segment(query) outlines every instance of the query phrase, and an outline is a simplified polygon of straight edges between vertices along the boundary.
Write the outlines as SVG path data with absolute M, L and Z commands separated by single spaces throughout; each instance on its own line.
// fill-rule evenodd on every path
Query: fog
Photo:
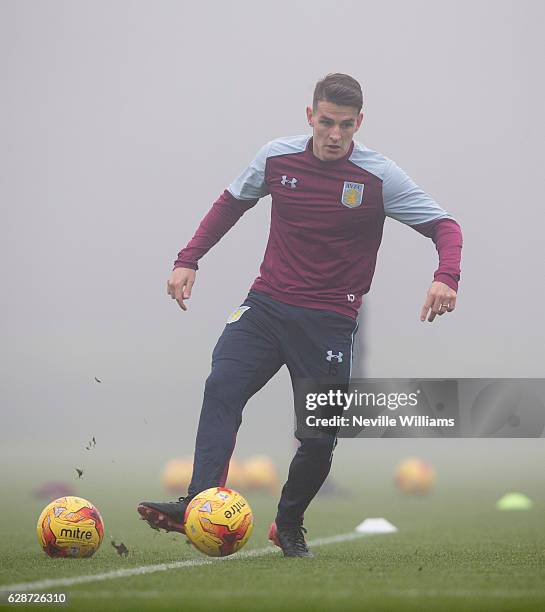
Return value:
M 159 465 L 170 456 L 191 454 L 212 349 L 230 312 L 242 302 L 259 269 L 268 234 L 270 198 L 263 199 L 203 258 L 187 313 L 166 295 L 166 282 L 176 258 L 217 196 L 246 166 L 262 144 L 274 137 L 308 133 L 305 115 L 316 81 L 330 72 L 348 72 L 363 85 L 365 118 L 355 139 L 393 159 L 458 220 L 465 235 L 457 310 L 430 323 L 420 323 L 419 314 L 438 262 L 433 243 L 408 227 L 388 219 L 370 294 L 365 297 L 357 340 L 356 375 L 374 377 L 543 377 L 545 335 L 543 323 L 543 202 L 538 190 L 544 161 L 543 86 L 542 78 L 544 5 L 532 1 L 391 2 L 232 2 L 227 3 L 4 1 L 0 4 L 0 139 L 2 230 L 2 420 L 0 438 L 2 457 L 78 458 L 92 435 L 103 458 L 130 456 Z M 287 461 L 294 447 L 291 385 L 285 368 L 247 405 L 236 454 L 266 453 Z M 337 452 L 346 459 L 430 450 L 431 441 L 341 441 Z M 481 442 L 483 452 L 529 449 L 543 459 L 540 441 Z M 448 446 L 433 445 L 438 456 L 444 447 L 454 458 L 465 446 L 478 452 L 478 442 L 449 441 Z

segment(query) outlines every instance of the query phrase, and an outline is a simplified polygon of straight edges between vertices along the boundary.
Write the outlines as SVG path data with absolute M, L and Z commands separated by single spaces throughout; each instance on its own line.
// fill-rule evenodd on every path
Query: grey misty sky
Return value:
M 143 440 L 166 455 L 191 452 L 210 355 L 227 315 L 242 301 L 259 268 L 268 232 L 270 200 L 262 199 L 202 261 L 188 313 L 183 313 L 166 295 L 166 282 L 178 250 L 185 245 L 212 203 L 267 139 L 309 131 L 304 115 L 316 81 L 329 72 L 348 72 L 363 84 L 365 118 L 356 139 L 392 158 L 461 222 L 465 240 L 457 311 L 430 324 L 419 323 L 418 315 L 438 260 L 432 243 L 407 227 L 388 219 L 371 293 L 365 298 L 358 347 L 368 376 L 542 376 L 544 359 L 542 256 L 543 204 L 537 192 L 543 164 L 543 85 L 541 80 L 543 4 L 534 2 L 342 2 L 197 3 L 4 1 L 0 6 L 1 105 L 0 126 L 3 298 L 2 337 L 3 404 L 2 450 L 14 454 L 22 448 L 48 449 L 57 424 L 71 432 L 65 452 L 80 447 L 91 431 L 129 446 Z M 248 406 L 239 444 L 247 452 L 291 446 L 291 390 L 284 370 Z M 149 432 L 143 420 L 169 424 Z M 272 434 L 262 441 L 256 434 L 264 428 Z

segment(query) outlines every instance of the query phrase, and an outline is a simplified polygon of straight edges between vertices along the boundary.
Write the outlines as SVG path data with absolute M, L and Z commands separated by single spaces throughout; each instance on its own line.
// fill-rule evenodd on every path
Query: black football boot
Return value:
M 277 527 L 276 523 L 272 523 L 269 532 L 269 540 L 276 545 L 281 548 L 285 557 L 312 557 L 314 556 L 307 546 L 304 535 L 307 531 L 301 524 L 290 526 Z
M 174 531 L 185 534 L 184 524 L 185 520 L 185 513 L 188 505 L 191 500 L 189 497 L 180 497 L 178 501 L 168 502 L 153 502 L 143 501 L 138 505 L 137 510 L 143 519 L 155 530 L 163 529 L 168 532 Z

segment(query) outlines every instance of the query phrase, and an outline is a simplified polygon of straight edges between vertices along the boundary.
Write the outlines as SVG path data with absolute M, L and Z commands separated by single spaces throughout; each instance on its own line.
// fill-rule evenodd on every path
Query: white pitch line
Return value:
M 188 560 L 116 570 L 97 574 L 77 576 L 69 578 L 48 579 L 33 582 L 8 585 L 0 585 L 0 593 L 36 590 L 43 590 L 55 587 L 66 587 L 81 584 L 154 573 L 162 571 L 207 565 L 217 562 L 257 557 L 280 552 L 279 548 L 275 546 L 269 546 L 264 548 L 241 552 L 229 557 Z M 309 542 L 309 545 L 315 547 L 358 539 L 366 535 L 354 532 L 321 538 Z

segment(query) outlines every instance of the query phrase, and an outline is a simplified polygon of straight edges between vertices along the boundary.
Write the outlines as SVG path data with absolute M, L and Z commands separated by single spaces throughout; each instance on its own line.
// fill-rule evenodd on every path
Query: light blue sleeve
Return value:
M 249 200 L 258 199 L 267 195 L 269 191 L 265 181 L 265 167 L 268 154 L 272 141 L 265 144 L 258 152 L 247 168 L 229 185 L 227 189 L 236 199 L 243 200 Z
M 411 226 L 443 218 L 454 219 L 425 192 L 398 166 L 390 159 L 383 177 L 382 193 L 383 197 L 385 215 Z

